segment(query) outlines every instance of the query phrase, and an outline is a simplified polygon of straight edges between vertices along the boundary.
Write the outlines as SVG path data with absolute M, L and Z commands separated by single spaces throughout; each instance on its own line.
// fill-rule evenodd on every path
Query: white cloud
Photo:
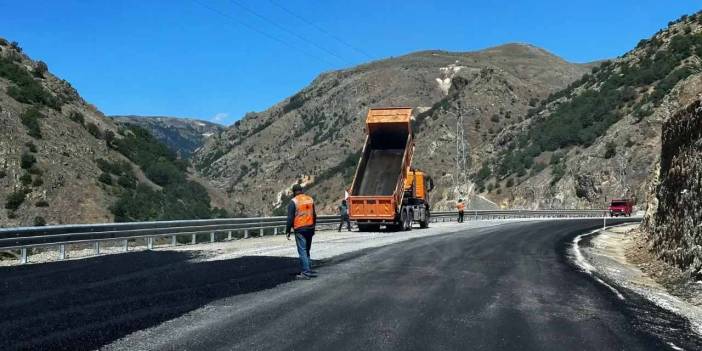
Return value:
M 225 120 L 229 118 L 229 114 L 227 113 L 222 112 L 215 114 L 211 119 L 211 121 L 217 123 L 221 123 L 225 121 Z

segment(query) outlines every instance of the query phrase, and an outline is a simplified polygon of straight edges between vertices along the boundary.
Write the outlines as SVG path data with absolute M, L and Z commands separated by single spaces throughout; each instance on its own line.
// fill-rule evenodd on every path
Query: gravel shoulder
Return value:
M 636 299 L 636 295 L 684 319 L 687 327 L 698 335 L 702 335 L 702 308 L 699 284 L 687 281 L 680 271 L 658 260 L 648 251 L 646 243 L 638 229 L 638 225 L 624 225 L 584 235 L 575 239 L 573 248 L 576 263 L 585 271 L 592 274 L 594 278 L 614 291 L 625 304 L 632 302 L 624 300 Z M 673 341 L 670 345 L 674 350 L 676 347 Z

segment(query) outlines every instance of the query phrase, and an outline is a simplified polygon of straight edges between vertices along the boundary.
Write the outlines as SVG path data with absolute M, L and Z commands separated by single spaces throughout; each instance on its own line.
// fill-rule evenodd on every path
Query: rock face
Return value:
M 189 158 L 194 151 L 203 146 L 207 138 L 223 131 L 224 127 L 215 123 L 194 119 L 168 117 L 154 116 L 109 116 L 118 125 L 136 125 L 149 131 L 157 139 L 165 144 L 182 158 Z
M 696 279 L 702 278 L 702 100 L 698 100 L 677 113 L 663 124 L 663 128 L 659 170 L 656 175 L 655 186 L 650 206 L 643 225 L 649 235 L 652 249 L 661 259 L 682 269 Z
M 453 185 L 494 149 L 495 137 L 500 130 L 519 121 L 541 99 L 565 87 L 590 69 L 593 65 L 581 65 L 569 63 L 541 49 L 529 45 L 509 44 L 499 47 L 471 53 L 453 53 L 441 51 L 427 51 L 375 62 L 348 69 L 322 74 L 300 92 L 260 113 L 250 113 L 222 133 L 209 139 L 204 147 L 195 153 L 193 160 L 201 175 L 226 194 L 235 205 L 234 212 L 252 214 L 269 214 L 280 208 L 291 184 L 304 179 L 322 212 L 332 212 L 350 184 L 364 139 L 363 124 L 368 108 L 387 106 L 415 106 L 417 148 L 415 154 L 415 166 L 430 172 L 437 186 L 430 198 L 437 208 L 449 208 L 460 194 L 468 194 L 472 186 L 463 182 L 458 190 Z M 462 115 L 467 147 L 465 174 L 456 174 L 457 115 Z M 498 205 L 476 196 L 475 206 L 493 207 Z

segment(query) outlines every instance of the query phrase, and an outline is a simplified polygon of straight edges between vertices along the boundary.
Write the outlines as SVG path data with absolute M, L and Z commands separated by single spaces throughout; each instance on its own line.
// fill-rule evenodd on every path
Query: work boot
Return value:
M 295 276 L 296 280 L 310 280 L 311 278 L 311 277 L 303 273 L 301 273 Z
M 315 272 L 311 271 L 307 272 L 303 272 L 302 275 L 304 275 L 310 278 L 318 277 L 317 276 L 317 274 Z

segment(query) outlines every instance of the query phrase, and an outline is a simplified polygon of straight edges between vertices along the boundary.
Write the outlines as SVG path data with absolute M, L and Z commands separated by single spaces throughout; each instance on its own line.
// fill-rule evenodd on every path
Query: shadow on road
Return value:
M 0 268 L 0 350 L 26 349 L 57 350 L 91 350 L 133 332 L 147 328 L 182 315 L 218 299 L 271 288 L 294 279 L 299 264 L 296 258 L 253 256 L 220 261 L 201 262 L 191 261 L 193 256 L 190 252 L 138 252 L 47 264 Z

